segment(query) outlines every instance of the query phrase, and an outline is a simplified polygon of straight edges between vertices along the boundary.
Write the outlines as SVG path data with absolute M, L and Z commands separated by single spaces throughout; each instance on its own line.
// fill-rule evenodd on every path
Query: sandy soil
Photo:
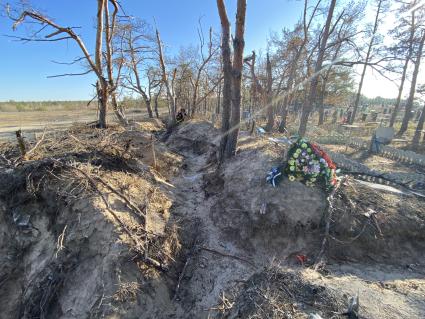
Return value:
M 70 127 L 74 123 L 86 123 L 96 121 L 96 110 L 92 109 L 85 109 L 78 111 L 74 110 L 68 111 L 63 110 L 54 112 L 46 111 L 18 112 L 0 112 L 0 140 L 9 140 L 14 138 L 15 131 L 20 129 L 31 138 L 33 138 L 33 134 L 42 132 L 46 127 L 48 131 L 55 130 L 63 130 Z M 141 112 L 132 110 L 126 114 L 129 119 L 137 120 L 143 118 L 146 112 L 144 111 Z M 108 117 L 109 121 L 114 122 L 116 121 L 112 112 L 110 112 Z
M 237 156 L 218 167 L 216 155 L 219 132 L 209 123 L 195 120 L 181 124 L 171 133 L 163 134 L 164 128 L 159 121 L 140 121 L 138 129 L 126 130 L 116 127 L 103 131 L 74 128 L 60 136 L 50 136 L 37 152 L 24 162 L 18 160 L 19 153 L 14 145 L 4 146 L 0 160 L 0 294 L 1 318 L 257 318 L 309 318 L 311 313 L 326 318 L 345 318 L 352 297 L 359 297 L 359 318 L 423 318 L 425 311 L 424 235 L 425 207 L 420 198 L 352 182 L 343 185 L 337 198 L 323 264 L 317 268 L 315 263 L 322 245 L 329 211 L 325 193 L 320 187 L 308 187 L 300 182 L 284 180 L 275 189 L 264 178 L 270 168 L 283 163 L 287 147 L 242 132 Z M 92 181 L 74 167 L 90 174 Z

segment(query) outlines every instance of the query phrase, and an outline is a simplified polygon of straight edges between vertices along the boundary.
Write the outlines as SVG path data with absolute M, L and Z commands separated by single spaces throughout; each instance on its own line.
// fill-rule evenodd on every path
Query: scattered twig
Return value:
M 156 171 L 157 168 L 156 154 L 155 151 L 155 142 L 153 134 L 152 133 L 151 138 L 152 151 L 153 157 L 153 166 Z
M 57 242 L 57 250 L 55 254 L 56 259 L 58 257 L 58 253 L 64 249 L 65 248 L 63 244 L 65 235 L 65 231 L 66 231 L 67 226 L 66 224 L 62 232 L 58 237 Z
M 179 278 L 176 287 L 173 299 L 173 302 L 177 298 L 180 287 L 181 282 L 183 278 L 187 267 L 191 258 L 191 256 L 189 256 L 186 260 L 186 261 L 182 270 L 179 276 Z
M 254 263 L 251 261 L 242 257 L 237 256 L 228 254 L 223 252 L 218 251 L 204 246 L 200 246 L 200 249 L 203 250 L 226 257 L 232 258 L 243 262 L 246 263 L 255 268 L 256 267 Z

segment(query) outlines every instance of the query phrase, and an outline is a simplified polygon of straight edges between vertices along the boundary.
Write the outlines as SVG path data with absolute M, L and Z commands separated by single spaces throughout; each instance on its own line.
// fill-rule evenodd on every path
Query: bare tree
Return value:
M 169 80 L 166 68 L 165 63 L 160 35 L 158 29 L 156 29 L 156 35 L 158 50 L 159 63 L 161 71 L 161 76 L 162 82 L 165 86 L 168 100 L 170 113 L 170 117 L 169 126 L 174 126 L 176 122 L 176 98 L 174 92 L 174 81 L 176 74 L 177 70 L 174 68 L 172 80 Z
M 154 36 L 151 31 L 149 26 L 145 21 L 138 19 L 133 19 L 127 21 L 119 26 L 119 31 L 117 35 L 118 39 L 121 44 L 122 59 L 125 60 L 127 72 L 122 86 L 141 96 L 146 108 L 149 117 L 153 118 L 153 112 L 151 104 L 153 91 L 160 85 L 160 72 L 153 64 L 154 57 L 153 54 L 157 51 L 154 47 Z
M 350 125 L 354 122 L 358 108 L 362 89 L 365 75 L 369 61 L 370 61 L 372 50 L 376 42 L 376 36 L 378 29 L 380 16 L 383 10 L 383 4 L 384 0 L 378 0 L 377 10 L 375 16 L 374 24 L 369 44 L 368 46 L 364 64 L 360 79 L 360 81 L 353 108 L 353 111 L 349 120 Z
M 227 14 L 225 5 L 223 0 L 217 0 L 217 5 L 220 18 L 222 31 L 221 44 L 222 62 L 224 79 L 223 80 L 223 88 L 222 111 L 222 116 L 221 129 L 222 137 L 220 143 L 219 157 L 222 162 L 227 155 L 226 148 L 227 150 L 228 137 L 230 126 L 231 105 L 232 91 L 232 64 L 231 60 L 230 37 L 230 23 Z
M 227 140 L 226 151 L 227 157 L 230 157 L 234 155 L 236 151 L 237 141 L 239 132 L 240 116 L 241 92 L 241 86 L 243 63 L 243 54 L 245 42 L 244 41 L 245 22 L 246 10 L 246 0 L 238 0 L 237 3 L 235 34 L 233 41 L 233 47 L 232 76 L 232 105 L 230 121 L 231 129 Z
M 415 132 L 412 142 L 413 146 L 416 147 L 419 145 L 420 139 L 422 133 L 424 128 L 425 118 L 425 99 L 423 99 L 424 106 L 423 106 Z M 425 84 L 423 84 L 418 88 L 417 92 L 421 94 L 423 96 L 425 96 Z M 423 141 L 424 143 L 425 141 L 425 137 Z
M 213 31 L 211 27 L 209 30 L 209 34 L 207 46 L 207 52 L 208 53 L 204 54 L 205 41 L 202 29 L 201 25 L 198 30 L 199 37 L 200 43 L 200 48 L 199 48 L 201 60 L 199 64 L 196 68 L 196 74 L 193 80 L 191 77 L 192 90 L 193 90 L 191 103 L 190 108 L 190 112 L 192 116 L 196 113 L 197 107 L 200 103 L 199 98 L 199 87 L 201 80 L 202 74 L 209 63 L 214 57 L 219 48 L 213 45 Z M 202 100 L 206 100 L 206 95 L 200 98 Z
M 410 20 L 406 21 L 402 16 L 401 21 L 401 25 L 397 26 L 396 30 L 394 30 L 395 36 L 403 37 L 403 33 L 399 30 L 404 28 L 403 27 L 407 25 L 408 30 L 407 51 L 405 55 L 404 63 L 399 87 L 397 99 L 392 113 L 389 126 L 393 127 L 398 114 L 401 102 L 402 95 L 407 74 L 408 66 L 411 60 L 413 53 L 414 40 L 417 27 L 416 20 L 416 13 L 417 9 L 413 9 L 415 10 L 411 10 L 410 16 Z M 418 1 L 414 0 L 413 3 L 402 7 L 401 11 L 402 15 L 406 10 L 416 6 Z M 406 44 L 401 43 L 401 48 Z M 404 42 L 402 38 L 400 42 Z
M 417 80 L 419 72 L 421 60 L 423 54 L 423 50 L 425 39 L 425 30 L 422 30 L 422 32 L 420 40 L 419 45 L 415 59 L 411 85 L 408 99 L 406 103 L 405 112 L 401 127 L 397 134 L 398 137 L 402 136 L 407 130 L 409 122 L 411 118 L 411 113 L 413 105 L 416 89 Z
M 273 99 L 272 84 L 273 86 L 272 71 L 272 67 L 270 59 L 269 53 L 267 53 L 266 64 L 267 84 L 266 88 L 267 104 L 267 118 L 266 131 L 270 132 L 273 130 L 274 122 L 274 108 L 272 104 Z
M 298 134 L 301 136 L 305 136 L 309 116 L 315 102 L 317 93 L 317 89 L 319 82 L 318 75 L 322 70 L 322 66 L 326 47 L 330 32 L 332 20 L 336 4 L 336 0 L 331 0 L 330 6 L 328 12 L 326 21 L 325 26 L 320 38 L 321 38 L 318 51 L 318 56 L 315 65 L 314 72 L 311 78 L 310 85 L 309 94 L 307 99 L 304 104 L 302 112 Z
M 14 18 L 9 13 L 9 17 L 14 20 L 13 28 L 14 30 L 27 19 L 40 24 L 41 28 L 28 38 L 20 38 L 26 41 L 60 41 L 70 39 L 74 40 L 83 53 L 83 57 L 87 62 L 89 66 L 89 70 L 83 73 L 75 74 L 64 74 L 59 76 L 80 75 L 94 72 L 98 78 L 97 90 L 99 106 L 99 113 L 98 126 L 104 129 L 107 125 L 106 119 L 109 96 L 115 92 L 116 86 L 113 80 L 112 69 L 112 54 L 110 46 L 112 39 L 111 35 L 115 26 L 115 19 L 117 12 L 117 3 L 113 0 L 98 0 L 97 5 L 96 42 L 95 46 L 94 61 L 80 36 L 75 33 L 72 27 L 64 27 L 54 22 L 42 14 L 34 10 L 25 10 L 20 14 L 18 18 Z M 107 45 L 107 58 L 108 80 L 105 76 L 103 70 L 103 36 L 106 29 L 106 34 L 105 38 Z M 114 12 L 112 16 L 112 23 L 110 25 L 108 5 L 110 1 L 114 7 Z M 47 30 L 47 27 L 54 30 L 41 38 L 39 36 L 41 32 Z M 116 108 L 118 118 L 125 121 L 122 113 L 118 112 L 118 108 Z M 81 58 L 75 60 L 78 62 Z
M 279 125 L 279 132 L 284 132 L 285 131 L 287 115 L 288 111 L 288 107 L 291 100 L 293 87 L 297 69 L 299 61 L 303 53 L 308 42 L 309 34 L 309 29 L 319 7 L 321 0 L 317 1 L 312 11 L 311 15 L 307 19 L 308 11 L 308 0 L 304 0 L 304 6 L 302 22 L 302 28 L 296 25 L 296 29 L 292 38 L 288 44 L 288 50 L 292 56 L 292 58 L 289 63 L 290 63 L 290 69 L 287 81 L 286 87 L 286 91 L 281 111 L 281 121 Z M 303 35 L 301 42 L 300 38 L 297 34 L 297 30 L 302 29 Z

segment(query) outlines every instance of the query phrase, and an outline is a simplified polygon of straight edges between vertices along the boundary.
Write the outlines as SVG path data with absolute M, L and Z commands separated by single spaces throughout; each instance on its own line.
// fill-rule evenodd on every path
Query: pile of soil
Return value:
M 166 134 L 165 137 L 166 143 L 171 149 L 176 150 L 180 153 L 193 153 L 197 155 L 210 154 L 215 156 L 220 141 L 219 136 L 219 132 L 211 123 L 204 121 L 195 119 L 188 122 L 183 122 L 176 127 L 171 134 Z
M 286 271 L 277 266 L 273 266 L 253 275 L 238 289 L 233 292 L 234 300 L 230 310 L 222 309 L 228 319 L 245 318 L 311 318 L 310 315 L 321 316 L 315 318 L 344 318 L 341 314 L 346 313 L 348 309 L 347 300 L 344 300 L 338 292 L 310 282 L 304 279 L 299 273 Z
M 119 128 L 112 128 L 102 131 L 74 127 L 70 131 L 45 137 L 45 141 L 39 149 L 31 155 L 31 160 L 21 161 L 13 156 L 18 154 L 11 144 L 7 146 L 0 176 L 0 309 L 4 318 L 80 318 L 114 316 L 136 317 L 139 313 L 160 314 L 173 308 L 167 294 L 174 289 L 179 271 L 179 256 L 183 251 L 179 238 L 180 225 L 169 216 L 173 198 L 169 184 L 164 176 L 150 166 L 150 159 L 145 163 L 145 153 L 151 153 L 151 136 L 143 132 L 129 132 Z M 166 146 L 156 141 L 156 159 L 163 165 L 172 165 L 177 170 L 182 157 L 169 151 L 161 152 Z
M 425 200 L 410 193 L 406 193 L 390 186 L 379 186 L 349 178 L 344 183 L 336 195 L 333 203 L 334 207 L 330 232 L 329 251 L 330 257 L 339 260 L 348 260 L 355 261 L 364 260 L 389 264 L 406 265 L 425 262 Z
M 312 255 L 317 248 L 318 240 L 320 233 L 319 227 L 326 207 L 326 194 L 320 187 L 308 187 L 299 182 L 290 182 L 285 176 L 276 188 L 266 182 L 267 172 L 273 167 L 283 165 L 287 149 L 283 146 L 271 143 L 264 139 L 255 137 L 243 136 L 239 143 L 240 147 L 237 156 L 224 164 L 221 169 L 204 177 L 206 195 L 215 197 L 214 204 L 211 209 L 211 218 L 218 228 L 222 230 L 227 240 L 257 256 L 267 260 L 272 256 L 294 261 L 297 254 Z

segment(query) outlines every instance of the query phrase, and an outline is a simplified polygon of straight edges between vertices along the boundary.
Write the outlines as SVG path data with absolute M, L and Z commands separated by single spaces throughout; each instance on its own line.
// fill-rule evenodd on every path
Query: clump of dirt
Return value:
M 343 300 L 339 293 L 332 290 L 305 280 L 298 273 L 294 272 L 285 271 L 276 266 L 271 266 L 257 273 L 252 276 L 241 286 L 232 292 L 233 300 L 226 301 L 230 309 L 226 309 L 223 303 L 222 312 L 226 315 L 222 317 L 231 319 L 240 318 L 310 318 L 310 315 L 318 315 L 324 318 L 344 318 L 338 315 L 347 312 L 347 300 Z
M 343 184 L 337 193 L 333 204 L 334 208 L 330 230 L 329 251 L 330 257 L 340 260 L 366 260 L 407 265 L 413 263 L 424 263 L 425 243 L 425 207 L 423 199 L 388 186 L 375 189 L 372 184 L 349 178 Z
M 220 141 L 219 138 L 219 132 L 211 123 L 200 120 L 192 120 L 190 121 L 181 123 L 173 130 L 172 134 L 168 135 L 166 141 L 168 146 L 172 149 L 177 150 L 182 153 L 189 151 L 190 153 L 194 153 L 198 155 L 209 153 L 216 153 Z
M 16 152 L 4 153 L 3 169 L 0 175 L 0 305 L 4 318 L 79 318 L 113 316 L 135 317 L 142 312 L 153 315 L 173 311 L 172 296 L 180 270 L 180 255 L 185 253 L 179 236 L 183 229 L 176 219 L 170 218 L 170 210 L 173 200 L 172 188 L 159 171 L 160 167 L 156 170 L 143 160 L 144 145 L 151 145 L 150 137 L 138 132 L 127 132 L 119 128 L 111 128 L 107 130 L 87 130 L 74 128 L 61 134 L 47 135 L 38 149 L 31 154 L 31 160 L 23 161 L 16 157 Z M 172 159 L 174 165 L 178 167 L 182 157 L 170 152 L 162 154 L 161 150 L 164 146 L 157 142 L 156 154 L 160 160 Z
M 145 132 L 152 133 L 160 133 L 165 130 L 165 126 L 164 122 L 160 119 L 156 118 L 144 118 L 139 120 L 135 121 L 136 127 L 137 125 L 138 130 Z

